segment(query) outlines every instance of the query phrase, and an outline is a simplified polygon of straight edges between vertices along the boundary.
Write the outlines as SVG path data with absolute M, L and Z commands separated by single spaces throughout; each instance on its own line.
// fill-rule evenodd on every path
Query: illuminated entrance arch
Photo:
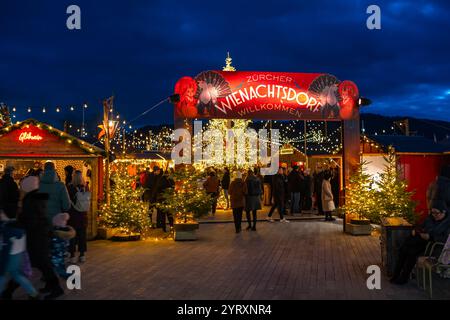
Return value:
M 355 83 L 349 80 L 341 81 L 332 75 L 321 73 L 296 73 L 245 71 L 224 71 L 210 70 L 199 73 L 196 77 L 184 77 L 178 80 L 175 86 L 175 92 L 180 98 L 174 109 L 174 119 L 175 129 L 183 127 L 193 119 L 244 119 L 267 120 L 297 120 L 342 121 L 342 129 L 344 188 L 351 172 L 360 161 L 360 135 L 359 114 L 360 100 L 359 91 Z

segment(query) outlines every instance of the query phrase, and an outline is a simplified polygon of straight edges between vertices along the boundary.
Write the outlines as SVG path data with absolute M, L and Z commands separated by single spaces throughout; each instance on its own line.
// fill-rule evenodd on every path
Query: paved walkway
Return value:
M 68 292 L 63 299 L 258 299 L 426 299 L 426 295 L 412 283 L 401 287 L 391 285 L 384 276 L 381 290 L 368 290 L 366 286 L 366 268 L 370 265 L 380 265 L 380 255 L 379 240 L 377 236 L 357 237 L 343 234 L 340 222 L 297 221 L 287 224 L 262 222 L 258 224 L 256 232 L 246 231 L 235 235 L 232 223 L 201 224 L 198 241 L 186 242 L 175 242 L 170 240 L 129 242 L 94 241 L 89 243 L 88 261 L 82 265 L 82 290 Z

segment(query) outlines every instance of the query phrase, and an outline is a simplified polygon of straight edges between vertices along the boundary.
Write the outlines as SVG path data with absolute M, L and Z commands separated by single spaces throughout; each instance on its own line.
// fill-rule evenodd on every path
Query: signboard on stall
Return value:
M 197 118 L 251 119 L 314 120 L 346 120 L 354 118 L 358 112 L 358 102 L 359 94 L 357 86 L 351 81 L 340 81 L 334 75 L 319 73 L 249 72 L 205 71 L 194 77 L 184 77 L 178 80 L 175 86 L 175 93 L 180 95 L 180 101 L 175 104 L 175 117 L 192 119 Z

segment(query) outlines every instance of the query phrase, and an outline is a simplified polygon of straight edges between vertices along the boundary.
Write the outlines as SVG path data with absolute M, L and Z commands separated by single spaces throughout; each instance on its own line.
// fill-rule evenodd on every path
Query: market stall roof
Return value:
M 28 119 L 5 128 L 0 133 L 0 157 L 62 157 L 66 156 L 71 157 L 91 157 L 100 155 L 105 156 L 106 154 L 104 150 L 66 133 L 51 126 L 33 119 Z
M 415 136 L 393 135 L 369 135 L 368 138 L 384 147 L 385 149 L 389 146 L 393 146 L 398 153 L 442 153 L 446 151 L 444 146 L 422 136 Z

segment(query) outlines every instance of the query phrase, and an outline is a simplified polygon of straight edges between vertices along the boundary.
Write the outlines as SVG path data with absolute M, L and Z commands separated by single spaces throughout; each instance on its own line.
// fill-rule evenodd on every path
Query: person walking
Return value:
M 325 221 L 331 221 L 336 220 L 332 217 L 332 213 L 335 209 L 335 205 L 334 203 L 332 189 L 330 181 L 331 179 L 331 175 L 329 172 L 325 172 L 324 177 L 322 184 L 321 199 L 322 203 L 322 207 L 325 214 Z
M 245 199 L 246 205 L 246 216 L 248 224 L 247 230 L 256 231 L 257 215 L 257 210 L 261 210 L 261 204 L 263 192 L 263 186 L 261 182 L 261 179 L 256 176 L 252 170 L 248 170 L 248 173 L 246 181 L 246 195 Z
M 271 208 L 268 215 L 268 222 L 275 222 L 272 218 L 273 213 L 277 208 L 280 216 L 280 222 L 288 223 L 289 221 L 283 215 L 284 208 L 285 204 L 285 182 L 283 174 L 283 167 L 279 167 L 277 174 L 273 177 L 272 186 L 272 191 L 273 199 L 274 203 Z
M 301 190 L 303 181 L 302 177 L 301 177 L 299 172 L 299 168 L 297 165 L 293 165 L 293 170 L 289 173 L 288 178 L 288 190 L 290 194 L 290 214 L 293 215 L 301 212 L 299 205 L 300 205 Z
M 224 192 L 224 196 L 226 201 L 226 209 L 227 211 L 230 207 L 229 191 L 230 181 L 230 172 L 228 168 L 225 168 L 225 171 L 221 181 L 221 186 Z
M 5 214 L 9 217 L 15 218 L 17 214 L 18 207 L 20 196 L 20 192 L 18 186 L 14 180 L 13 175 L 15 168 L 9 164 L 5 169 L 3 177 L 0 180 L 0 210 L 3 210 Z
M 5 292 L 5 287 L 8 282 L 8 278 L 12 278 L 13 282 L 8 286 L 14 289 L 20 285 L 26 292 L 30 300 L 35 300 L 39 298 L 39 294 L 25 274 L 23 268 L 26 251 L 26 234 L 24 228 L 16 221 L 15 216 L 7 216 L 3 210 L 0 210 L 0 233 L 1 239 L 0 244 L 1 248 L 0 253 L 0 291 L 3 299 L 8 294 L 7 300 L 11 299 L 12 295 Z
M 84 195 L 89 191 L 86 186 L 81 170 L 77 170 L 73 173 L 73 177 L 68 186 L 68 191 L 71 202 L 71 206 L 69 212 L 70 217 L 68 223 L 75 231 L 75 237 L 71 238 L 69 244 L 70 262 L 74 264 L 78 262 L 84 263 L 87 260 L 85 254 L 87 250 L 87 232 L 88 220 L 86 208 L 91 203 L 84 204 L 79 201 L 89 200 Z M 79 254 L 78 258 L 77 260 L 76 253 L 77 249 Z
M 49 194 L 45 193 L 40 193 L 37 189 L 26 194 L 23 200 L 23 209 L 21 213 L 18 217 L 18 221 L 24 226 L 27 236 L 27 249 L 30 259 L 31 265 L 41 271 L 45 284 L 45 288 L 41 289 L 41 293 L 50 293 L 43 299 L 53 299 L 65 294 L 59 283 L 59 280 L 53 269 L 50 257 L 50 223 L 48 220 L 48 214 L 47 205 L 49 198 Z
M 69 195 L 66 187 L 64 183 L 58 180 L 58 177 L 56 172 L 54 163 L 50 162 L 46 162 L 44 166 L 44 170 L 42 176 L 40 180 L 39 191 L 41 193 L 47 193 L 49 196 L 47 207 L 47 218 L 50 224 L 52 223 L 52 220 L 55 215 L 64 212 L 68 212 L 71 204 Z
M 235 175 L 235 179 L 230 183 L 229 188 L 230 202 L 233 213 L 234 224 L 236 233 L 241 233 L 241 228 L 242 216 L 245 204 L 245 199 L 246 185 L 242 178 L 242 173 L 238 170 Z
M 204 182 L 203 187 L 205 188 L 206 192 L 206 193 L 210 195 L 212 200 L 212 206 L 211 211 L 213 216 L 215 215 L 216 211 L 218 195 L 219 195 L 219 189 L 220 185 L 219 180 L 216 176 L 215 172 L 211 171 L 206 181 Z

